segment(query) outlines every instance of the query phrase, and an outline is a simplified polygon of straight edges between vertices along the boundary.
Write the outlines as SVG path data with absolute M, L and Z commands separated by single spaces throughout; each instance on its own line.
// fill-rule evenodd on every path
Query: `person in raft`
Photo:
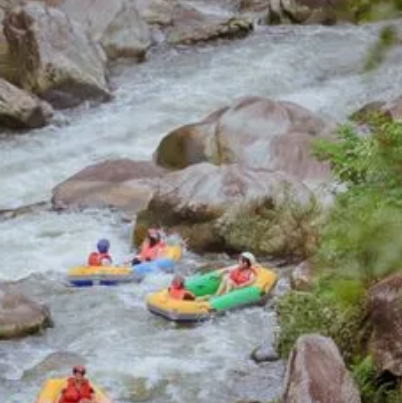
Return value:
M 168 289 L 169 296 L 173 298 L 173 299 L 188 300 L 194 300 L 195 298 L 194 294 L 186 289 L 185 286 L 185 278 L 179 275 L 176 275 L 173 279 L 169 288 Z
M 256 276 L 256 272 L 254 267 L 256 264 L 256 258 L 252 253 L 248 252 L 244 252 L 240 255 L 238 264 L 221 270 L 218 274 L 218 276 L 223 277 L 221 281 L 220 285 L 215 295 L 221 295 L 225 293 L 229 292 L 235 289 L 246 287 L 254 283 Z
M 95 403 L 95 393 L 89 381 L 85 378 L 86 370 L 84 367 L 79 365 L 74 367 L 72 371 L 73 376 L 67 379 L 67 384 L 65 388 L 64 387 L 55 403 Z
M 112 259 L 110 255 L 109 254 L 110 244 L 109 240 L 105 239 L 102 239 L 98 241 L 97 246 L 97 251 L 91 252 L 89 256 L 88 255 L 87 265 L 90 266 L 110 266 L 112 263 Z
M 149 261 L 152 261 L 159 258 L 163 250 L 166 246 L 162 238 L 160 231 L 153 229 L 148 229 L 146 238 L 142 244 L 141 244 L 139 253 L 132 259 L 131 264 L 134 265 Z

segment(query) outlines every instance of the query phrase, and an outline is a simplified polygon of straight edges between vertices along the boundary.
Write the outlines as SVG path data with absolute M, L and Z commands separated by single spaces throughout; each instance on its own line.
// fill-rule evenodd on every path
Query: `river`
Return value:
M 140 402 L 171 402 L 228 403 L 253 400 L 266 401 L 276 397 L 280 391 L 284 367 L 282 362 L 258 366 L 249 359 L 250 350 L 264 340 L 274 340 L 275 316 L 271 308 L 251 308 L 197 326 L 179 327 L 149 314 L 144 307 L 144 295 L 167 284 L 169 276 L 151 277 L 139 286 L 135 284 L 112 288 L 72 289 L 65 286 L 63 277 L 67 268 L 81 263 L 98 238 L 106 236 L 111 239 L 113 255 L 119 260 L 128 253 L 130 228 L 117 214 L 96 211 L 57 213 L 43 209 L 0 222 L 0 281 L 17 281 L 24 292 L 50 307 L 56 325 L 40 336 L 0 343 L 0 403 L 34 402 L 42 381 L 52 374 L 43 362 L 51 353 L 77 354 L 87 362 L 89 372 L 117 403 Z M 341 120 L 368 101 L 399 96 L 402 82 L 402 51 L 396 50 L 377 71 L 369 74 L 362 73 L 366 52 L 377 36 L 378 26 L 360 27 L 272 27 L 259 30 L 245 40 L 204 46 L 196 49 L 162 50 L 151 54 L 147 62 L 138 66 L 121 66 L 113 72 L 114 101 L 95 108 L 83 106 L 76 110 L 58 113 L 52 126 L 20 135 L 4 136 L 0 139 L 0 209 L 9 209 L 50 199 L 51 188 L 87 165 L 112 158 L 149 159 L 161 138 L 173 128 L 198 120 L 214 110 L 244 95 L 257 95 L 293 101 L 313 110 Z M 201 259 L 190 255 L 181 263 L 180 270 L 189 271 Z

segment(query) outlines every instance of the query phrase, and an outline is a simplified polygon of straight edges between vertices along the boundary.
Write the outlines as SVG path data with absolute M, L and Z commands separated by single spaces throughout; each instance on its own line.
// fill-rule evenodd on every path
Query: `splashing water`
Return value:
M 249 400 L 270 400 L 279 393 L 283 369 L 282 362 L 259 367 L 249 360 L 249 351 L 264 340 L 274 339 L 275 317 L 269 309 L 251 308 L 193 327 L 178 326 L 151 315 L 145 310 L 144 299 L 146 294 L 167 284 L 170 278 L 166 275 L 151 277 L 139 285 L 133 284 L 110 288 L 72 289 L 63 284 L 67 268 L 81 263 L 100 237 L 108 237 L 112 243 L 112 252 L 118 261 L 129 253 L 130 226 L 111 213 L 94 211 L 63 213 L 41 211 L 0 222 L 0 254 L 2 258 L 0 280 L 22 280 L 18 286 L 28 295 L 50 307 L 56 325 L 40 336 L 0 343 L 0 403 L 33 402 L 43 380 L 50 375 L 60 375 L 60 368 L 50 372 L 39 365 L 53 352 L 67 352 L 77 354 L 87 362 L 89 372 L 117 403 L 143 401 L 172 403 L 189 401 L 215 403 Z M 397 48 L 381 67 L 369 75 L 361 74 L 366 51 L 376 38 L 379 28 L 373 25 L 357 27 L 276 27 L 263 30 L 244 40 L 215 46 L 156 53 L 144 65 L 119 68 L 114 79 L 117 89 L 114 101 L 91 110 L 85 107 L 58 115 L 54 126 L 24 134 L 2 138 L 0 152 L 0 210 L 49 199 L 53 187 L 87 165 L 110 158 L 149 159 L 161 138 L 172 128 L 195 121 L 240 96 L 257 95 L 293 101 L 313 110 L 341 120 L 368 101 L 396 97 L 402 84 L 401 51 Z M 185 270 L 189 262 L 184 260 L 179 268 Z M 28 377 L 33 369 L 39 369 Z

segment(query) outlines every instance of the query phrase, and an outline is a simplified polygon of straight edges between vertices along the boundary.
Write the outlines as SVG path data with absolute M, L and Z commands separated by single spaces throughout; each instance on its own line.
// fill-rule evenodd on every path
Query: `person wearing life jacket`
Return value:
M 194 300 L 195 298 L 194 294 L 187 290 L 186 291 L 184 278 L 182 276 L 176 275 L 173 279 L 171 284 L 169 288 L 168 289 L 169 296 L 173 298 L 173 299 L 186 300 Z
M 159 231 L 155 229 L 149 229 L 147 232 L 147 236 L 146 238 L 140 247 L 140 252 L 136 255 L 132 261 L 132 265 L 139 264 L 148 261 L 152 261 L 159 258 L 166 245 L 163 241 L 161 235 Z
M 62 389 L 60 395 L 56 401 L 56 403 L 95 403 L 95 393 L 89 381 L 85 378 L 86 370 L 84 367 L 79 365 L 74 367 L 72 371 L 73 376 L 67 379 L 67 383 L 66 387 Z
M 248 252 L 244 252 L 240 255 L 238 264 L 236 266 L 232 266 L 224 269 L 218 275 L 223 277 L 222 278 L 220 285 L 215 295 L 221 295 L 235 289 L 246 287 L 254 283 L 256 276 L 256 271 L 254 267 L 256 264 L 256 258 L 252 253 Z
M 112 259 L 109 253 L 110 244 L 109 240 L 105 239 L 102 239 L 98 241 L 97 246 L 97 251 L 95 252 L 90 253 L 88 257 L 87 264 L 89 266 L 110 266 L 112 263 Z

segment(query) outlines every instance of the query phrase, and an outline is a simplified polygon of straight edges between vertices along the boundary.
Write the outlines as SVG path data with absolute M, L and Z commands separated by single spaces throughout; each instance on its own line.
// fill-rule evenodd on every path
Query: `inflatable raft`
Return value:
M 65 388 L 67 384 L 67 378 L 63 378 L 59 379 L 50 379 L 46 381 L 42 388 L 36 401 L 36 403 L 55 403 L 59 396 L 63 388 Z M 95 399 L 96 403 L 113 403 L 96 385 L 91 384 L 95 391 Z
M 139 282 L 147 275 L 152 273 L 167 272 L 165 273 L 173 272 L 175 264 L 181 257 L 181 248 L 178 244 L 174 246 L 166 246 L 162 257 L 156 260 L 139 264 L 132 267 L 82 266 L 75 267 L 69 270 L 67 274 L 67 279 L 69 283 L 77 287 L 84 287 L 96 285 L 103 285 L 107 286 L 130 282 Z
M 277 275 L 274 271 L 266 269 L 262 267 L 256 267 L 256 278 L 255 283 L 247 287 L 236 289 L 226 294 L 218 296 L 213 295 L 217 290 L 221 280 L 217 275 L 217 271 L 201 275 L 191 277 L 185 281 L 185 288 L 197 297 L 211 295 L 210 299 L 205 301 L 199 300 L 180 300 L 170 297 L 167 289 L 151 294 L 147 298 L 147 306 L 150 311 L 155 314 L 176 322 L 196 321 L 205 320 L 214 315 L 226 313 L 229 310 L 238 309 L 243 307 L 265 303 L 277 280 Z

